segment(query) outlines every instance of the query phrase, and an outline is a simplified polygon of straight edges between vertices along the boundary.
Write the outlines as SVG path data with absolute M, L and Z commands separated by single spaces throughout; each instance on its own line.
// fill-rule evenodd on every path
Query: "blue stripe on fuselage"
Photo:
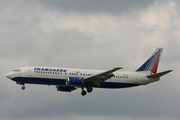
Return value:
M 101 88 L 122 88 L 133 87 L 141 85 L 139 84 L 125 83 L 120 83 L 110 82 L 101 82 L 100 86 L 98 87 Z
M 16 83 L 27 84 L 25 83 L 32 84 L 37 84 L 52 85 L 66 85 L 66 80 L 64 79 L 59 79 L 47 78 L 43 78 L 27 77 L 16 77 L 12 79 L 14 80 L 12 81 L 18 82 Z M 124 83 L 107 82 L 101 82 L 100 86 L 97 87 L 100 88 L 123 88 L 130 87 L 139 86 L 140 84 Z
M 44 84 L 47 85 L 45 84 L 50 85 L 66 85 L 66 80 L 64 79 L 60 79 L 46 78 L 42 78 L 28 77 L 16 77 L 12 79 L 14 80 L 13 81 L 19 82 L 22 83 L 37 84 Z

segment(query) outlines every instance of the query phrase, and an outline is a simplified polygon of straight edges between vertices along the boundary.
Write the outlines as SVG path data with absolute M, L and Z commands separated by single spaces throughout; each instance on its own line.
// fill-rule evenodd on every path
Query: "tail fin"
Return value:
M 161 56 L 163 49 L 164 48 L 156 48 L 147 58 L 140 67 L 136 70 L 137 72 L 142 71 L 150 71 L 152 73 L 156 74 L 157 72 L 158 66 Z

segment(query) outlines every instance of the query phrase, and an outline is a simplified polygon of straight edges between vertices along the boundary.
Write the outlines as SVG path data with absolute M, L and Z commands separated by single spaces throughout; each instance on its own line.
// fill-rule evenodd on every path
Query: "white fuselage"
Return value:
M 13 71 L 13 72 L 7 74 L 6 76 L 19 84 L 23 84 L 23 85 L 27 83 L 31 84 L 35 84 L 54 85 L 61 85 L 66 86 L 66 79 L 69 77 L 88 78 L 87 77 L 93 76 L 95 75 L 103 72 L 103 70 L 99 70 L 79 69 L 67 68 L 47 67 L 24 67 Z M 158 81 L 160 79 L 149 79 L 146 72 L 142 72 L 124 71 L 117 71 L 113 73 L 114 75 L 114 77 L 112 77 L 109 79 L 101 83 L 100 88 L 120 88 L 131 87 L 141 85 L 145 85 L 152 82 Z M 78 87 L 82 87 L 80 86 L 75 86 Z

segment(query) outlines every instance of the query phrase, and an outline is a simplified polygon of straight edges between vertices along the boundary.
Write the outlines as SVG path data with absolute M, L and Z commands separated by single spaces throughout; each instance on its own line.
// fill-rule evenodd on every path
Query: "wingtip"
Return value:
M 169 70 L 167 71 L 172 72 L 174 70 Z
M 123 67 L 115 67 L 117 68 L 113 68 L 116 70 L 123 69 Z

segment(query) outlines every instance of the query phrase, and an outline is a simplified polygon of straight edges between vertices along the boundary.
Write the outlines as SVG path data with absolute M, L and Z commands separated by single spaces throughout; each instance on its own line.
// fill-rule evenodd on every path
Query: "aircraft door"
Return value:
M 134 83 L 137 83 L 138 81 L 138 75 L 136 74 L 134 74 Z
M 32 68 L 27 68 L 27 74 L 28 76 L 32 76 Z

